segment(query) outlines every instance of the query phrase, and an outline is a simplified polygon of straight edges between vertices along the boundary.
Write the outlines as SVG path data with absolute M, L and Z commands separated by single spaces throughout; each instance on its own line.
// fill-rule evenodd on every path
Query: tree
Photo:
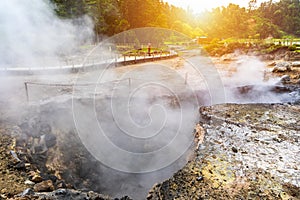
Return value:
M 85 4 L 84 0 L 76 0 L 72 1 L 60 0 L 51 0 L 49 1 L 55 5 L 55 9 L 54 9 L 57 15 L 63 18 L 72 18 L 81 16 L 85 14 L 86 12 L 85 8 Z
M 262 38 L 270 36 L 279 37 L 284 33 L 288 35 L 300 36 L 300 0 L 282 0 L 274 2 L 271 0 L 262 3 L 257 7 L 257 0 L 249 0 L 249 9 L 242 8 L 238 5 L 230 4 L 226 7 L 220 7 L 216 8 L 211 11 L 207 11 L 196 17 L 193 13 L 166 3 L 161 0 L 67 0 L 49 0 L 55 4 L 55 11 L 57 15 L 63 18 L 75 18 L 84 15 L 89 15 L 93 20 L 96 34 L 100 35 L 104 34 L 109 36 L 126 30 L 143 27 L 158 27 L 169 28 L 183 33 L 192 37 L 203 35 L 213 38 L 247 38 L 250 36 L 258 35 Z
M 300 4 L 299 0 L 282 0 L 273 4 L 271 0 L 269 3 L 262 3 L 260 7 L 258 9 L 258 17 L 262 18 L 267 19 L 273 24 L 277 26 L 280 29 L 288 34 L 299 36 L 300 36 Z

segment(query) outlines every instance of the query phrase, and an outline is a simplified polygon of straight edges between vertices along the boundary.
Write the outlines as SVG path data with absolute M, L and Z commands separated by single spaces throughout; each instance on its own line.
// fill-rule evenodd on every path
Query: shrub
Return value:
M 297 46 L 296 45 L 292 45 L 287 48 L 291 51 L 296 51 L 297 50 Z

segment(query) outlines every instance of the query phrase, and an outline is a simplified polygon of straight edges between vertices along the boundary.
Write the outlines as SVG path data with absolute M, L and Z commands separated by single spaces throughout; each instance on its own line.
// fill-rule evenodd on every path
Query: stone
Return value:
M 288 62 L 279 62 L 281 63 L 277 63 L 276 65 L 272 70 L 273 73 L 286 72 L 291 71 L 291 64 Z
M 6 193 L 7 191 L 7 189 L 5 187 L 3 190 L 2 188 L 0 192 L 2 193 Z
M 48 133 L 46 134 L 41 136 L 41 140 L 43 139 L 47 148 L 48 148 L 52 147 L 56 145 L 56 136 L 54 134 Z
M 35 183 L 33 181 L 27 180 L 24 182 L 26 185 L 34 185 Z
M 32 167 L 31 166 L 31 164 L 29 163 L 25 163 L 25 167 L 28 168 Z
M 285 83 L 289 82 L 291 80 L 289 75 L 284 75 L 280 78 L 280 82 Z
M 235 147 L 232 147 L 232 151 L 235 153 L 239 152 L 237 151 L 239 150 Z
M 34 193 L 34 191 L 30 188 L 28 188 L 24 190 L 19 196 L 23 197 L 27 195 L 33 195 Z
M 296 62 L 292 62 L 291 65 L 291 66 L 296 68 L 300 67 L 300 61 L 294 61 Z
M 13 158 L 16 162 L 21 162 L 21 161 L 15 152 L 16 151 L 11 150 L 10 152 Z
M 55 191 L 55 195 L 59 196 L 62 195 L 66 195 L 67 194 L 67 190 L 65 189 L 59 189 Z
M 269 63 L 268 62 L 267 66 L 276 66 L 276 62 L 273 61 Z
M 56 185 L 57 188 L 67 188 L 67 187 L 64 181 L 61 180 L 59 181 L 58 182 Z
M 48 180 L 41 182 L 34 185 L 34 191 L 37 192 L 50 192 L 54 190 L 54 188 L 53 184 L 51 180 Z
M 25 164 L 23 161 L 18 163 L 14 166 L 15 169 L 20 170 L 25 170 L 26 169 Z
M 43 179 L 39 174 L 35 174 L 32 178 L 31 180 L 36 183 L 41 182 Z

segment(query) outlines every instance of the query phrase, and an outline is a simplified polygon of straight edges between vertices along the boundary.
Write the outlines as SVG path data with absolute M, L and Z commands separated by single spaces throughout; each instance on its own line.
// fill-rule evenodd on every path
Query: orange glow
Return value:
M 248 2 L 250 1 L 244 0 L 221 0 L 223 1 L 215 0 L 208 1 L 206 0 L 189 0 L 185 1 L 181 0 L 163 0 L 164 2 L 168 2 L 168 3 L 184 9 L 188 9 L 191 10 L 196 13 L 199 13 L 206 10 L 210 10 L 213 8 L 224 6 L 226 7 L 229 3 L 231 3 L 239 5 L 241 7 L 248 7 Z M 267 0 L 258 0 L 256 5 L 260 5 L 260 3 L 265 1 Z

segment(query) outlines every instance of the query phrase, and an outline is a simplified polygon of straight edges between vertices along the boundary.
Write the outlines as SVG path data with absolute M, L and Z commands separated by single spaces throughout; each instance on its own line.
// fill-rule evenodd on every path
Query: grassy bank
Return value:
M 203 47 L 210 56 L 223 56 L 221 55 L 232 53 L 236 51 L 240 51 L 244 53 L 253 52 L 260 54 L 266 54 L 273 53 L 277 51 L 282 49 L 283 50 L 291 51 L 300 52 L 300 39 L 295 39 L 291 41 L 287 42 L 287 40 L 274 39 L 266 40 L 256 40 L 238 39 L 240 40 L 234 39 L 228 39 L 226 40 L 214 40 L 212 41 L 208 44 L 203 45 Z

